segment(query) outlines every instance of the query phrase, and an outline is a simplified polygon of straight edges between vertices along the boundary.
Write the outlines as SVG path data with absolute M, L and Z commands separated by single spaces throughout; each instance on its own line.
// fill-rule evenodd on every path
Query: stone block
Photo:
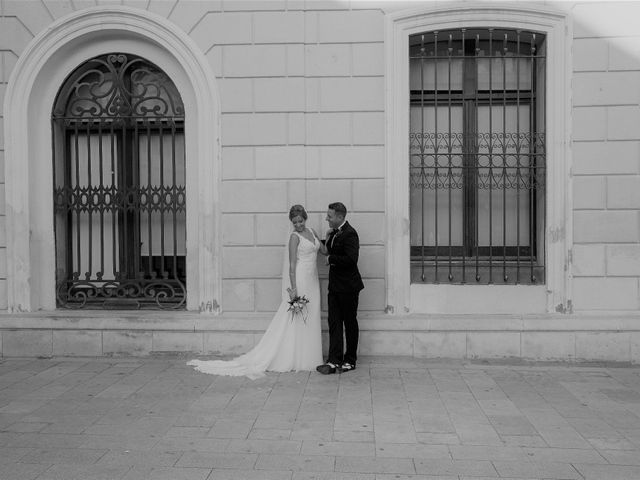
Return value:
M 385 123 L 384 112 L 372 112 L 360 113 L 353 113 L 353 145 L 384 145 L 385 135 L 384 129 Z
M 639 232 L 638 211 L 591 211 L 575 211 L 573 215 L 574 217 L 574 241 L 577 243 L 603 243 L 636 242 L 640 241 Z
M 616 106 L 608 107 L 607 138 L 611 140 L 636 140 L 640 139 L 640 132 L 636 127 L 640 122 L 640 105 L 634 105 L 632 106 Z
M 241 245 L 246 246 L 255 244 L 254 214 L 224 214 L 221 219 L 221 224 L 223 245 L 228 246 Z
M 572 252 L 572 271 L 574 276 L 604 276 L 606 271 L 605 260 L 605 245 L 592 244 L 588 245 L 574 244 Z
M 216 0 L 204 2 L 200 0 L 182 0 L 178 8 L 174 8 L 168 18 L 171 21 L 183 29 L 187 33 L 192 31 L 203 19 L 210 11 L 220 11 L 222 6 L 222 0 Z
M 573 42 L 573 72 L 590 71 L 606 71 L 609 64 L 609 45 L 607 39 L 597 38 L 586 38 L 582 39 L 575 39 Z
M 367 179 L 365 180 L 353 180 L 353 209 L 359 212 L 385 212 L 385 182 L 381 179 Z
M 363 281 L 366 288 L 360 292 L 359 301 L 359 311 L 383 311 L 385 307 L 385 283 L 383 279 L 378 279 L 364 278 Z
M 236 180 L 241 179 L 246 180 L 255 178 L 254 153 L 253 147 L 222 147 L 222 180 Z
M 26 2 L 18 0 L 8 0 L 3 3 L 4 16 L 13 16 L 18 17 L 20 22 L 27 28 L 29 32 L 36 34 L 47 27 L 51 23 L 52 17 L 46 5 L 41 2 Z
M 8 303 L 7 298 L 7 281 L 4 279 L 0 279 L 0 310 L 6 310 L 7 308 Z M 6 271 L 5 274 L 6 276 Z
M 304 78 L 298 77 L 288 78 L 260 78 L 254 79 L 255 111 L 260 112 L 299 112 L 305 110 L 305 83 Z
M 368 278 L 384 278 L 385 270 L 385 251 L 383 247 L 379 246 L 361 246 L 360 251 L 358 264 L 361 275 Z
M 328 146 L 320 148 L 321 174 L 323 178 L 352 178 L 356 179 L 373 178 L 384 178 L 385 171 L 384 166 L 384 147 L 380 146 L 356 146 L 352 147 Z
M 286 52 L 287 58 L 286 62 L 287 68 L 287 76 L 304 76 L 305 72 L 304 45 L 300 44 L 294 44 L 292 45 L 286 45 Z
M 222 270 L 222 275 L 224 279 L 243 279 L 266 278 L 272 278 L 281 276 L 282 269 L 283 253 L 282 247 L 262 247 L 258 248 L 242 247 L 227 247 L 223 249 Z
M 355 208 L 356 213 L 349 213 L 348 220 L 353 227 L 357 230 L 361 245 L 384 245 L 385 241 L 386 229 L 384 213 L 360 213 L 359 209 Z M 326 222 L 323 225 L 323 233 L 326 229 Z
M 223 48 L 220 46 L 213 46 L 205 55 L 207 60 L 212 70 L 215 77 L 219 78 L 223 76 L 222 63 L 222 54 Z
M 581 360 L 618 361 L 627 362 L 631 361 L 631 336 L 630 332 L 575 332 L 576 344 L 576 359 Z
M 327 76 L 349 76 L 351 73 L 351 49 L 349 45 L 345 44 L 311 44 L 305 46 L 305 74 L 312 77 Z
M 353 76 L 384 76 L 385 66 L 384 60 L 385 56 L 384 49 L 384 43 L 369 43 L 355 44 L 352 46 L 353 64 Z
M 384 111 L 384 81 L 383 77 L 353 77 L 341 78 L 319 78 L 320 90 L 320 111 Z
M 48 357 L 53 355 L 53 342 L 51 330 L 6 330 L 2 332 L 2 343 L 3 341 L 2 351 L 4 357 L 30 357 L 43 356 Z
M 4 184 L 5 180 L 4 173 L 5 166 L 4 155 L 4 151 L 0 149 L 0 183 Z
M 287 6 L 287 0 L 282 0 L 228 0 L 224 1 L 224 11 L 232 11 L 277 10 L 284 10 Z
M 361 330 L 358 345 L 358 349 L 359 355 L 412 355 L 413 349 L 413 337 L 412 332 L 369 331 L 365 330 Z
M 630 348 L 631 362 L 636 363 L 640 363 L 640 332 L 630 332 Z
M 281 77 L 287 75 L 287 45 L 232 45 L 224 47 L 223 56 L 223 70 L 225 77 Z
M 7 277 L 7 254 L 6 247 L 0 247 L 0 279 L 6 279 Z
M 357 10 L 353 11 L 322 11 L 318 13 L 318 43 L 346 43 L 369 42 L 380 42 L 384 40 L 384 13 L 380 10 L 366 10 L 360 11 Z
M 573 307 L 575 312 L 586 311 L 604 311 L 636 310 L 640 307 L 638 287 L 638 278 L 582 278 L 578 277 L 573 279 Z
M 288 114 L 288 145 L 305 145 L 306 141 L 305 130 L 305 114 L 301 112 L 299 113 L 292 112 Z
M 608 245 L 606 248 L 606 272 L 608 276 L 631 276 L 640 277 L 640 244 L 632 244 L 628 245 Z
M 212 332 L 206 332 L 204 335 L 204 354 L 225 355 L 239 355 L 248 352 L 254 345 L 254 341 L 253 334 L 248 333 Z
M 573 106 L 580 106 L 607 105 L 624 105 L 637 104 L 640 99 L 640 88 L 629 88 L 629 85 L 638 85 L 640 82 L 640 72 L 590 72 L 588 73 L 575 73 L 573 79 Z
M 270 145 L 283 145 L 288 143 L 289 127 L 287 114 L 281 113 L 259 113 L 255 114 L 222 114 L 222 142 L 223 146 Z
M 264 180 L 260 181 L 246 181 L 222 182 L 222 211 L 226 213 L 275 212 L 283 212 L 288 211 L 286 185 L 284 181 L 275 181 Z
M 352 204 L 352 182 L 349 180 L 311 180 L 307 181 L 307 200 L 306 208 L 315 211 L 326 211 L 328 204 L 335 201 L 342 201 L 346 206 L 349 211 Z
M 254 109 L 252 79 L 244 79 L 232 78 L 230 79 L 219 79 L 218 82 L 220 93 L 221 110 L 223 113 L 252 112 Z
M 549 361 L 559 360 L 566 361 L 575 359 L 575 336 L 574 332 L 521 332 L 522 348 L 522 358 Z
M 148 4 L 148 9 L 150 12 L 158 14 L 166 18 L 171 12 L 175 5 L 173 2 L 159 1 L 149 1 Z M 61 4 L 64 5 L 64 3 Z
M 271 147 L 256 147 L 255 152 L 256 178 L 261 179 L 275 179 L 298 178 L 305 178 L 306 167 L 305 156 L 305 151 L 303 146 L 275 146 Z
M 19 18 L 12 16 L 4 16 L 3 21 L 3 26 L 0 32 L 0 45 L 2 45 L 3 50 L 8 50 L 17 55 L 21 54 L 27 45 L 33 38 L 34 34 L 30 32 L 24 24 Z
M 252 43 L 252 14 L 248 13 L 212 12 L 203 16 L 201 20 L 190 33 L 190 36 L 202 50 L 206 52 L 214 45 L 235 45 L 248 44 Z M 181 10 L 180 7 L 175 10 Z
M 154 331 L 152 334 L 152 353 L 165 353 L 182 352 L 203 353 L 203 334 L 200 332 L 180 332 Z
M 640 176 L 616 176 L 607 178 L 607 201 L 606 206 L 611 209 L 640 209 Z
M 305 39 L 304 18 L 304 13 L 299 11 L 271 12 L 257 11 L 253 13 L 253 40 L 255 44 L 264 43 L 304 43 Z
M 350 145 L 352 142 L 352 113 L 305 113 L 306 139 L 307 145 Z
M 100 356 L 103 354 L 102 347 L 102 331 L 80 330 L 53 330 L 52 334 L 53 352 L 53 356 Z
M 255 304 L 254 281 L 249 279 L 244 280 L 223 280 L 222 284 L 223 290 L 222 308 L 226 312 L 238 312 L 255 311 Z
M 573 109 L 573 141 L 588 141 L 603 140 L 607 138 L 607 111 L 606 107 L 578 107 Z
M 636 174 L 640 172 L 640 142 L 624 141 L 610 141 L 606 142 L 573 142 L 573 161 L 572 170 L 575 175 L 606 174 Z
M 606 178 L 598 176 L 575 176 L 573 182 L 573 198 L 574 202 L 573 206 L 575 210 L 584 209 L 604 209 L 606 206 Z
M 287 191 L 288 205 L 300 204 L 304 206 L 306 202 L 306 180 L 301 178 L 302 179 L 292 179 L 287 182 Z
M 278 275 L 279 278 L 275 279 L 256 279 L 255 284 L 256 288 L 255 292 L 256 306 L 256 311 L 261 312 L 275 312 L 278 308 L 282 300 L 282 284 L 281 275 Z
M 467 356 L 470 358 L 501 358 L 520 357 L 521 353 L 520 346 L 520 332 L 499 332 L 467 332 Z
M 608 68 L 610 71 L 623 70 L 640 70 L 640 36 L 633 37 L 616 37 L 606 39 L 609 46 L 609 59 Z
M 413 336 L 414 338 L 414 349 L 413 347 L 414 356 L 420 358 L 466 358 L 466 333 L 462 332 L 415 332 Z
M 595 36 L 603 37 L 633 37 L 637 35 L 637 25 L 634 20 L 640 16 L 640 4 L 633 2 L 586 2 L 588 3 L 578 4 L 571 10 L 573 19 L 574 31 L 574 39 L 585 38 L 591 38 Z
M 288 218 L 288 210 L 280 213 L 270 214 L 260 214 L 256 215 L 256 245 L 262 245 L 283 246 L 288 239 L 288 234 L 290 227 L 290 222 Z
M 151 353 L 153 341 L 151 332 L 129 331 L 103 331 L 103 355 L 111 355 L 116 356 L 120 355 L 133 356 L 146 356 Z
M 314 112 L 320 110 L 320 78 L 305 78 L 306 105 L 307 112 Z
M 9 51 L 0 52 L 0 59 L 4 61 L 0 63 L 0 81 L 7 83 L 13 69 L 17 63 L 18 57 L 16 53 Z

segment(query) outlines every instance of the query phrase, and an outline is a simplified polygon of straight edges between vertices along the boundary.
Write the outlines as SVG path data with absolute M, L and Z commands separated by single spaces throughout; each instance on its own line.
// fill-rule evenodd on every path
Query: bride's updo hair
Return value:
M 297 204 L 292 206 L 289 213 L 289 218 L 291 222 L 295 217 L 299 216 L 301 217 L 306 221 L 308 217 L 307 213 L 302 205 Z

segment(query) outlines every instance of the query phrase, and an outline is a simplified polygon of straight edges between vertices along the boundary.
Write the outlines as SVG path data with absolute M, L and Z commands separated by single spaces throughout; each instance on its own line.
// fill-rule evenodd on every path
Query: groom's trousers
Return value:
M 357 350 L 359 334 L 359 329 L 357 319 L 357 313 L 359 298 L 359 292 L 330 292 L 328 294 L 328 315 L 329 337 L 329 349 L 327 362 L 339 365 L 345 362 L 355 365 L 357 358 Z M 343 334 L 346 341 L 346 350 L 344 350 Z

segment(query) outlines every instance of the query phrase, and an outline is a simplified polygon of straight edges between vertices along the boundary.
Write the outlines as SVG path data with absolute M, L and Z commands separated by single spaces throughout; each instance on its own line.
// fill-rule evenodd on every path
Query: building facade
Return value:
M 0 321 L 1 355 L 143 355 L 175 351 L 231 355 L 248 350 L 258 340 L 279 302 L 283 247 L 291 204 L 306 205 L 310 226 L 323 233 L 328 202 L 343 201 L 361 238 L 360 268 L 366 285 L 360 299 L 361 354 L 451 358 L 638 361 L 640 351 L 640 34 L 633 20 L 640 12 L 640 2 L 403 2 L 263 0 L 0 1 L 0 97 L 5 97 L 1 112 Z M 326 293 L 326 265 L 319 261 L 322 285 Z

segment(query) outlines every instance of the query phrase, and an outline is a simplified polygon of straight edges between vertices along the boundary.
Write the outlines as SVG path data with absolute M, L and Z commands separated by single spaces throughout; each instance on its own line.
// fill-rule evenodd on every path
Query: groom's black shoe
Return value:
M 355 370 L 356 366 L 357 365 L 346 362 L 341 365 L 337 367 L 338 373 L 345 373 L 350 371 Z
M 337 369 L 335 365 L 331 363 L 327 362 L 326 364 L 323 364 L 316 367 L 316 370 L 320 373 L 325 375 L 332 374 L 336 373 Z

